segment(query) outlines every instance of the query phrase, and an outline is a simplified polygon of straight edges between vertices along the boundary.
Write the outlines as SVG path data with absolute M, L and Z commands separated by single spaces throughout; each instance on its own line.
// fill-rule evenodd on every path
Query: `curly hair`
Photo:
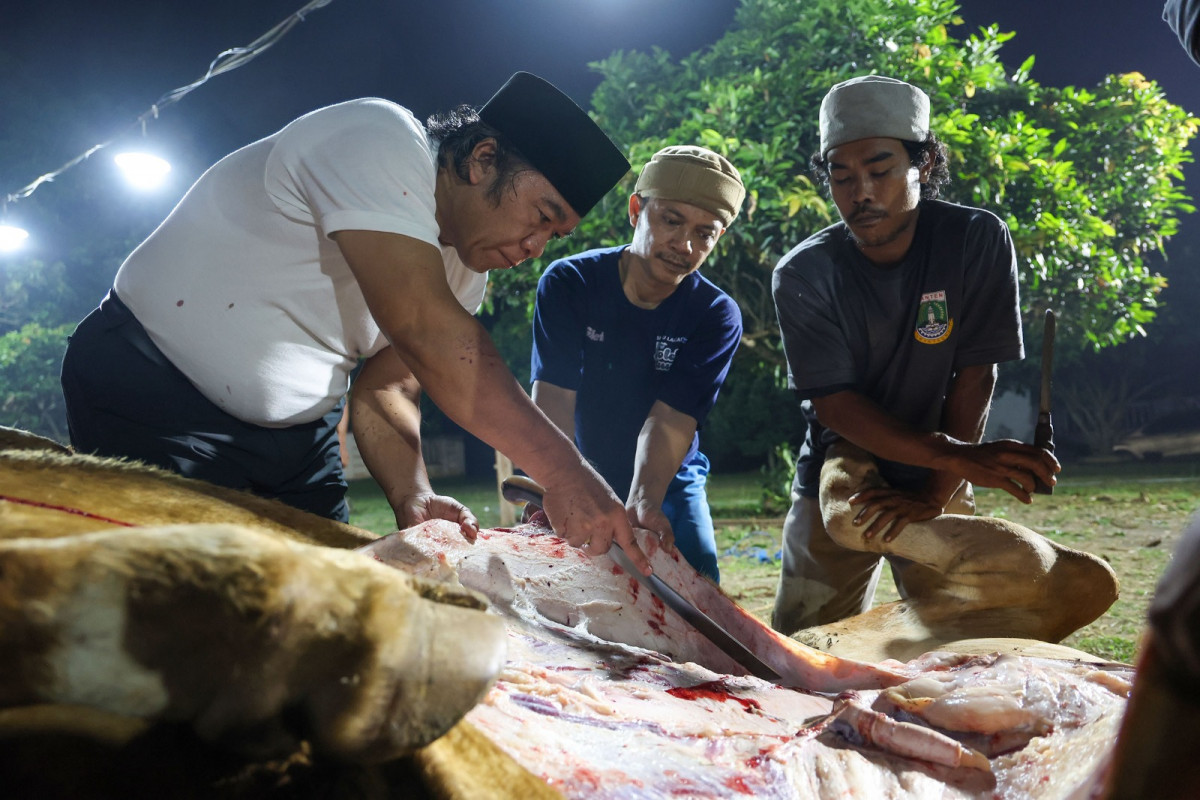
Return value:
M 940 194 L 941 188 L 950 182 L 947 147 L 938 138 L 931 130 L 921 142 L 901 141 L 913 166 L 920 168 L 927 164 L 931 164 L 927 181 L 920 185 L 920 199 L 936 199 Z M 828 161 L 822 153 L 818 152 L 811 155 L 810 164 L 812 172 L 818 183 L 824 185 L 828 190 L 829 182 Z
M 487 195 L 495 207 L 499 205 L 505 185 L 511 189 L 513 181 L 518 173 L 528 170 L 534 170 L 527 158 L 515 147 L 511 145 L 503 134 L 480 119 L 475 109 L 468 105 L 462 105 L 452 110 L 432 115 L 426 120 L 426 129 L 430 138 L 438 147 L 437 163 L 439 168 L 447 168 L 464 181 L 468 179 L 470 162 L 475 159 L 474 152 L 479 143 L 490 137 L 496 141 L 495 155 L 490 159 L 496 173 L 495 178 L 487 190 Z

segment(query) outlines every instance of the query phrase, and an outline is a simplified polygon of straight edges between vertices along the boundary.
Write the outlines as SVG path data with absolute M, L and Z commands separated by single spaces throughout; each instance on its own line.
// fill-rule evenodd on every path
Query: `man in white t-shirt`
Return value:
M 420 453 L 418 400 L 422 389 L 455 422 L 515 460 L 546 487 L 546 510 L 558 530 L 573 544 L 603 553 L 615 538 L 644 566 L 621 503 L 572 445 L 532 404 L 473 315 L 484 297 L 487 270 L 510 268 L 541 253 L 550 238 L 566 235 L 629 168 L 627 160 L 586 113 L 550 83 L 527 73 L 516 73 L 477 113 L 466 105 L 422 124 L 402 106 L 380 99 L 355 100 L 320 109 L 225 157 L 201 176 L 163 223 L 122 264 L 109 295 L 71 336 L 62 377 L 73 446 L 79 451 L 134 458 L 217 484 L 250 490 L 335 519 L 348 518 L 336 428 L 352 370 L 362 361 L 350 402 L 351 421 L 364 461 L 387 495 L 401 528 L 435 517 L 455 520 L 470 539 L 479 526 L 467 507 L 432 490 Z

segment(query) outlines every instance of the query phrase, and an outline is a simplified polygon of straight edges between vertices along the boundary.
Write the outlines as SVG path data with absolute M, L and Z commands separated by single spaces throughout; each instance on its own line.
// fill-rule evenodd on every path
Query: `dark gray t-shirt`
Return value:
M 1023 353 L 1015 253 L 1007 226 L 991 212 L 927 199 L 922 202 L 912 245 L 902 262 L 886 269 L 875 266 L 860 253 L 844 223 L 835 224 L 808 238 L 781 259 L 773 273 L 773 293 L 789 369 L 789 384 L 801 399 L 809 429 L 797 463 L 802 493 L 815 498 L 826 448 L 840 437 L 819 424 L 810 400 L 844 390 L 856 390 L 882 407 L 886 412 L 922 431 L 939 430 L 946 392 L 955 373 L 966 367 L 1022 359 Z M 893 486 L 920 489 L 930 473 L 926 469 L 881 460 L 881 473 Z

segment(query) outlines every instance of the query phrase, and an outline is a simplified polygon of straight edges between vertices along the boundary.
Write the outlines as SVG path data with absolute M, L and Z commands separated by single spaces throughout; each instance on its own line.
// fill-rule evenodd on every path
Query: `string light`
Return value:
M 7 208 L 8 202 L 6 198 L 0 204 L 0 253 L 8 253 L 13 252 L 21 248 L 28 237 L 28 232 L 19 226 L 12 225 L 7 223 Z
M 161 187 L 172 166 L 163 158 L 148 152 L 128 150 L 115 155 L 113 160 L 124 176 L 126 181 L 136 189 L 144 191 L 152 190 Z M 146 138 L 146 124 L 142 123 L 142 138 Z
M 164 159 L 151 153 L 127 151 L 119 153 L 114 156 L 114 161 L 122 171 L 126 178 L 135 188 L 147 190 L 156 188 L 161 185 L 166 176 L 171 171 L 171 165 Z
M 3 211 L 7 212 L 7 205 L 30 196 L 42 185 L 52 181 L 65 172 L 127 134 L 129 130 L 140 126 L 144 134 L 146 122 L 151 119 L 157 119 L 160 110 L 179 101 L 188 94 L 214 77 L 242 66 L 252 60 L 277 42 L 309 13 L 330 4 L 334 0 L 311 0 L 309 2 L 246 46 L 224 50 L 211 62 L 205 74 L 191 83 L 167 92 L 128 127 L 115 136 L 90 148 L 53 171 L 43 174 L 24 187 L 6 195 L 3 199 Z M 4 222 L 4 212 L 0 217 L 0 250 L 4 250 L 7 243 L 12 243 L 13 248 L 20 246 L 28 236 L 27 231 Z
M 21 228 L 16 226 L 5 224 L 0 224 L 0 252 L 12 252 L 20 248 L 28 237 L 28 232 Z

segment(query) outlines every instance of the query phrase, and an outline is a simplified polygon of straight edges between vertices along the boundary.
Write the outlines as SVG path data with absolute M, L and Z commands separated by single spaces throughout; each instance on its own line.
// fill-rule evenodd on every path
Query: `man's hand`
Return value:
M 943 506 L 923 494 L 905 491 L 889 487 L 880 487 L 865 490 L 852 495 L 849 499 L 851 506 L 861 506 L 853 521 L 855 525 L 861 525 L 875 517 L 863 534 L 865 539 L 870 539 L 882 532 L 884 542 L 890 542 L 896 538 L 907 524 L 933 519 L 945 512 Z
M 477 520 L 469 508 L 453 498 L 429 492 L 410 495 L 404 498 L 399 508 L 395 509 L 397 525 L 401 530 L 434 519 L 444 519 L 458 524 L 463 535 L 467 540 L 473 543 L 476 539 L 479 529 Z
M 638 502 L 626 508 L 628 520 L 633 527 L 645 529 L 657 534 L 662 548 L 668 552 L 674 551 L 674 535 L 669 521 L 659 506 L 654 506 L 645 502 Z
M 1056 484 L 1056 474 L 1061 471 L 1061 465 L 1050 451 L 1014 440 L 1005 439 L 974 444 L 959 444 L 945 466 L 938 467 L 959 476 L 976 486 L 1002 489 L 1024 503 L 1030 505 L 1038 477 L 1049 487 Z
M 565 473 L 550 485 L 545 486 L 543 508 L 554 530 L 571 545 L 582 549 L 591 555 L 606 554 L 613 543 L 619 544 L 636 567 L 646 576 L 653 572 L 647 557 L 637 544 L 624 508 L 614 493 L 592 469 L 584 468 Z

